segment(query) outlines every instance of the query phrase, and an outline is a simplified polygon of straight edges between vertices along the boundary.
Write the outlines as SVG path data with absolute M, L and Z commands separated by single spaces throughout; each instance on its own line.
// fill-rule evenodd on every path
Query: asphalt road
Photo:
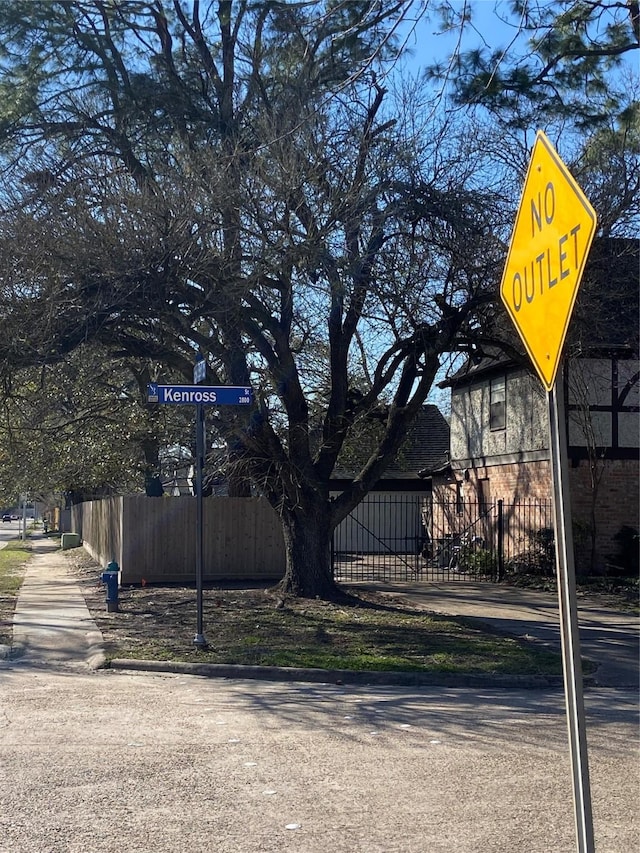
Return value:
M 210 853 L 293 851 L 297 853 L 514 853 L 569 853 L 576 848 L 563 692 L 553 691 L 446 688 L 412 689 L 205 679 L 196 676 L 89 670 L 93 631 L 79 592 L 66 579 L 63 556 L 39 539 L 41 547 L 31 563 L 14 626 L 14 637 L 26 650 L 21 658 L 0 661 L 0 853 Z M 585 697 L 597 853 L 628 853 L 639 848 L 638 690 L 591 688 Z M 504 600 L 493 617 L 513 619 L 512 607 Z
M 16 538 L 21 534 L 21 522 L 17 521 L 7 522 L 0 522 L 0 549 L 4 548 L 9 540 Z
M 5 853 L 256 853 L 283 851 L 315 853 L 572 853 L 576 848 L 563 692 L 378 688 L 215 680 L 184 676 L 42 668 L 27 663 L 0 661 L 0 852 Z M 628 853 L 639 848 L 640 830 L 637 803 L 639 783 L 637 694 L 633 691 L 589 690 L 586 700 L 595 835 L 597 853 Z

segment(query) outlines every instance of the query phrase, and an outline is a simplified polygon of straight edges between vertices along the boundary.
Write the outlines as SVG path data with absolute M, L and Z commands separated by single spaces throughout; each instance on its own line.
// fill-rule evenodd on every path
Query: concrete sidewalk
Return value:
M 24 664 L 86 669 L 95 669 L 104 662 L 102 636 L 90 614 L 78 585 L 68 573 L 66 560 L 56 541 L 33 532 L 30 538 L 33 556 L 29 562 L 23 584 L 19 593 L 14 614 L 12 657 Z
M 35 533 L 31 538 L 33 553 L 18 599 L 14 616 L 12 657 L 26 664 L 90 669 L 99 667 L 104 661 L 101 634 L 91 616 L 78 585 L 68 572 L 66 559 L 55 541 Z M 561 648 L 557 598 L 550 594 L 494 584 L 483 584 L 464 581 L 449 584 L 409 583 L 369 584 L 369 588 L 402 597 L 428 611 L 472 619 L 487 625 L 491 630 Z M 640 689 L 640 672 L 639 619 L 583 600 L 578 603 L 582 655 L 599 665 L 595 675 L 590 681 L 600 687 Z M 235 677 L 243 677 L 239 666 Z
M 490 630 L 544 643 L 555 649 L 561 649 L 558 597 L 552 594 L 505 585 L 462 581 L 445 584 L 403 582 L 368 584 L 368 588 L 407 598 L 411 603 L 436 613 L 468 618 L 487 626 Z M 594 683 L 601 687 L 640 688 L 640 618 L 631 614 L 626 614 L 597 604 L 584 598 L 578 598 L 581 655 L 599 665 L 594 677 Z

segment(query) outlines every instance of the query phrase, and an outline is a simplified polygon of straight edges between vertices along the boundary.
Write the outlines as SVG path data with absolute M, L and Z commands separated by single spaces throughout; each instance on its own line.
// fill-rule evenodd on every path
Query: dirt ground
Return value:
M 66 552 L 70 572 L 75 576 L 90 611 L 104 637 L 107 656 L 127 646 L 132 649 L 148 647 L 158 641 L 158 625 L 162 625 L 163 642 L 170 647 L 182 648 L 191 644 L 196 628 L 196 594 L 194 588 L 175 585 L 158 586 L 152 585 L 124 587 L 120 589 L 119 613 L 107 613 L 105 586 L 100 580 L 100 575 L 103 570 L 81 547 Z M 274 608 L 278 602 L 265 587 L 243 588 L 221 591 L 206 585 L 203 596 L 203 610 L 208 622 L 216 609 L 242 598 L 244 608 L 264 603 L 265 598 L 272 600 Z
M 70 573 L 75 577 L 91 613 L 104 638 L 107 657 L 119 656 L 167 658 L 176 654 L 184 659 L 185 649 L 194 654 L 193 644 L 196 628 L 196 592 L 194 588 L 177 585 L 126 586 L 121 588 L 118 613 L 107 613 L 105 585 L 99 580 L 103 569 L 81 548 L 65 551 Z M 273 637 L 271 621 L 284 607 L 297 615 L 300 624 L 331 619 L 331 611 L 348 605 L 305 599 L 287 599 L 286 604 L 269 585 L 226 584 L 222 587 L 205 583 L 203 594 L 203 621 L 215 637 L 217 646 L 231 649 L 240 641 L 251 641 L 252 636 L 268 631 Z M 353 603 L 389 610 L 396 607 L 402 613 L 419 613 L 418 609 L 411 608 L 404 600 L 372 591 L 361 591 Z M 236 652 L 246 659 L 246 649 L 236 648 Z M 259 644 L 254 651 L 259 655 Z
M 507 649 L 490 630 L 466 620 L 429 613 L 407 601 L 407 597 L 372 590 L 352 590 L 358 598 L 337 603 L 305 599 L 281 599 L 277 592 L 265 585 L 206 585 L 203 594 L 203 624 L 208 647 L 205 651 L 194 646 L 197 627 L 196 592 L 192 586 L 169 585 L 126 586 L 120 590 L 119 612 L 107 613 L 105 585 L 100 582 L 101 569 L 81 547 L 64 552 L 69 570 L 76 580 L 103 638 L 107 658 L 118 657 L 264 665 L 359 669 L 420 668 L 474 672 L 494 668 L 498 671 L 554 672 L 560 660 L 522 659 L 520 652 L 532 653 L 531 645 L 520 638 L 517 649 Z M 614 600 L 605 603 L 615 607 Z

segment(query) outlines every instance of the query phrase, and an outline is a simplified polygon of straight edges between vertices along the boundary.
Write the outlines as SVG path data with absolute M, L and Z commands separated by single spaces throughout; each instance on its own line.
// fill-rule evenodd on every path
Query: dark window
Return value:
M 479 507 L 482 513 L 486 512 L 491 503 L 490 481 L 489 478 L 480 478 L 478 481 L 478 490 Z
M 456 487 L 455 508 L 457 514 L 462 514 L 464 509 L 463 497 L 462 492 L 462 484 L 460 481 L 456 481 Z
M 490 386 L 490 429 L 493 430 L 505 429 L 506 425 L 506 381 L 505 377 L 491 379 Z

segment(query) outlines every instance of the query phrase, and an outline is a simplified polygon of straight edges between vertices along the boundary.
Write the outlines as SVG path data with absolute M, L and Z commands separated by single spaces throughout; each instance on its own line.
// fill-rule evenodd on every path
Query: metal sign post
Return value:
M 197 502 L 196 521 L 196 594 L 197 602 L 196 633 L 193 642 L 196 647 L 201 650 L 205 649 L 207 645 L 203 628 L 203 564 L 204 542 L 203 491 L 203 476 L 205 445 L 205 428 L 204 407 L 201 401 L 196 406 L 196 498 Z M 193 372 L 193 384 L 200 384 L 206 377 L 206 361 L 200 354 L 195 361 Z
M 196 634 L 192 643 L 199 649 L 204 649 L 207 645 L 203 630 L 203 563 L 204 541 L 203 494 L 203 470 L 204 464 L 205 430 L 204 407 L 201 403 L 196 408 L 196 498 L 197 502 L 196 521 L 196 586 L 197 608 L 197 621 Z
M 565 695 L 570 754 L 573 780 L 574 810 L 578 853 L 594 853 L 594 843 L 583 690 L 583 683 L 578 623 L 570 498 L 568 479 L 563 371 L 560 367 L 560 393 L 557 381 L 548 395 L 550 441 L 553 482 L 553 498 L 555 529 L 555 542 Z
M 250 405 L 253 401 L 253 391 L 251 387 L 239 386 L 204 386 L 200 384 L 206 377 L 206 361 L 200 356 L 194 364 L 193 377 L 194 385 L 163 385 L 156 383 L 149 383 L 147 387 L 147 399 L 148 403 L 187 405 L 194 405 L 196 410 L 196 458 L 195 462 L 196 486 L 196 559 L 195 573 L 196 577 L 197 623 L 194 644 L 199 650 L 207 647 L 203 626 L 204 522 L 203 503 L 203 475 L 205 448 L 205 406 L 236 405 Z
M 21 537 L 22 541 L 26 541 L 26 531 L 27 511 L 27 507 L 28 495 L 21 495 L 22 509 L 22 515 L 21 519 L 22 523 L 22 528 Z

